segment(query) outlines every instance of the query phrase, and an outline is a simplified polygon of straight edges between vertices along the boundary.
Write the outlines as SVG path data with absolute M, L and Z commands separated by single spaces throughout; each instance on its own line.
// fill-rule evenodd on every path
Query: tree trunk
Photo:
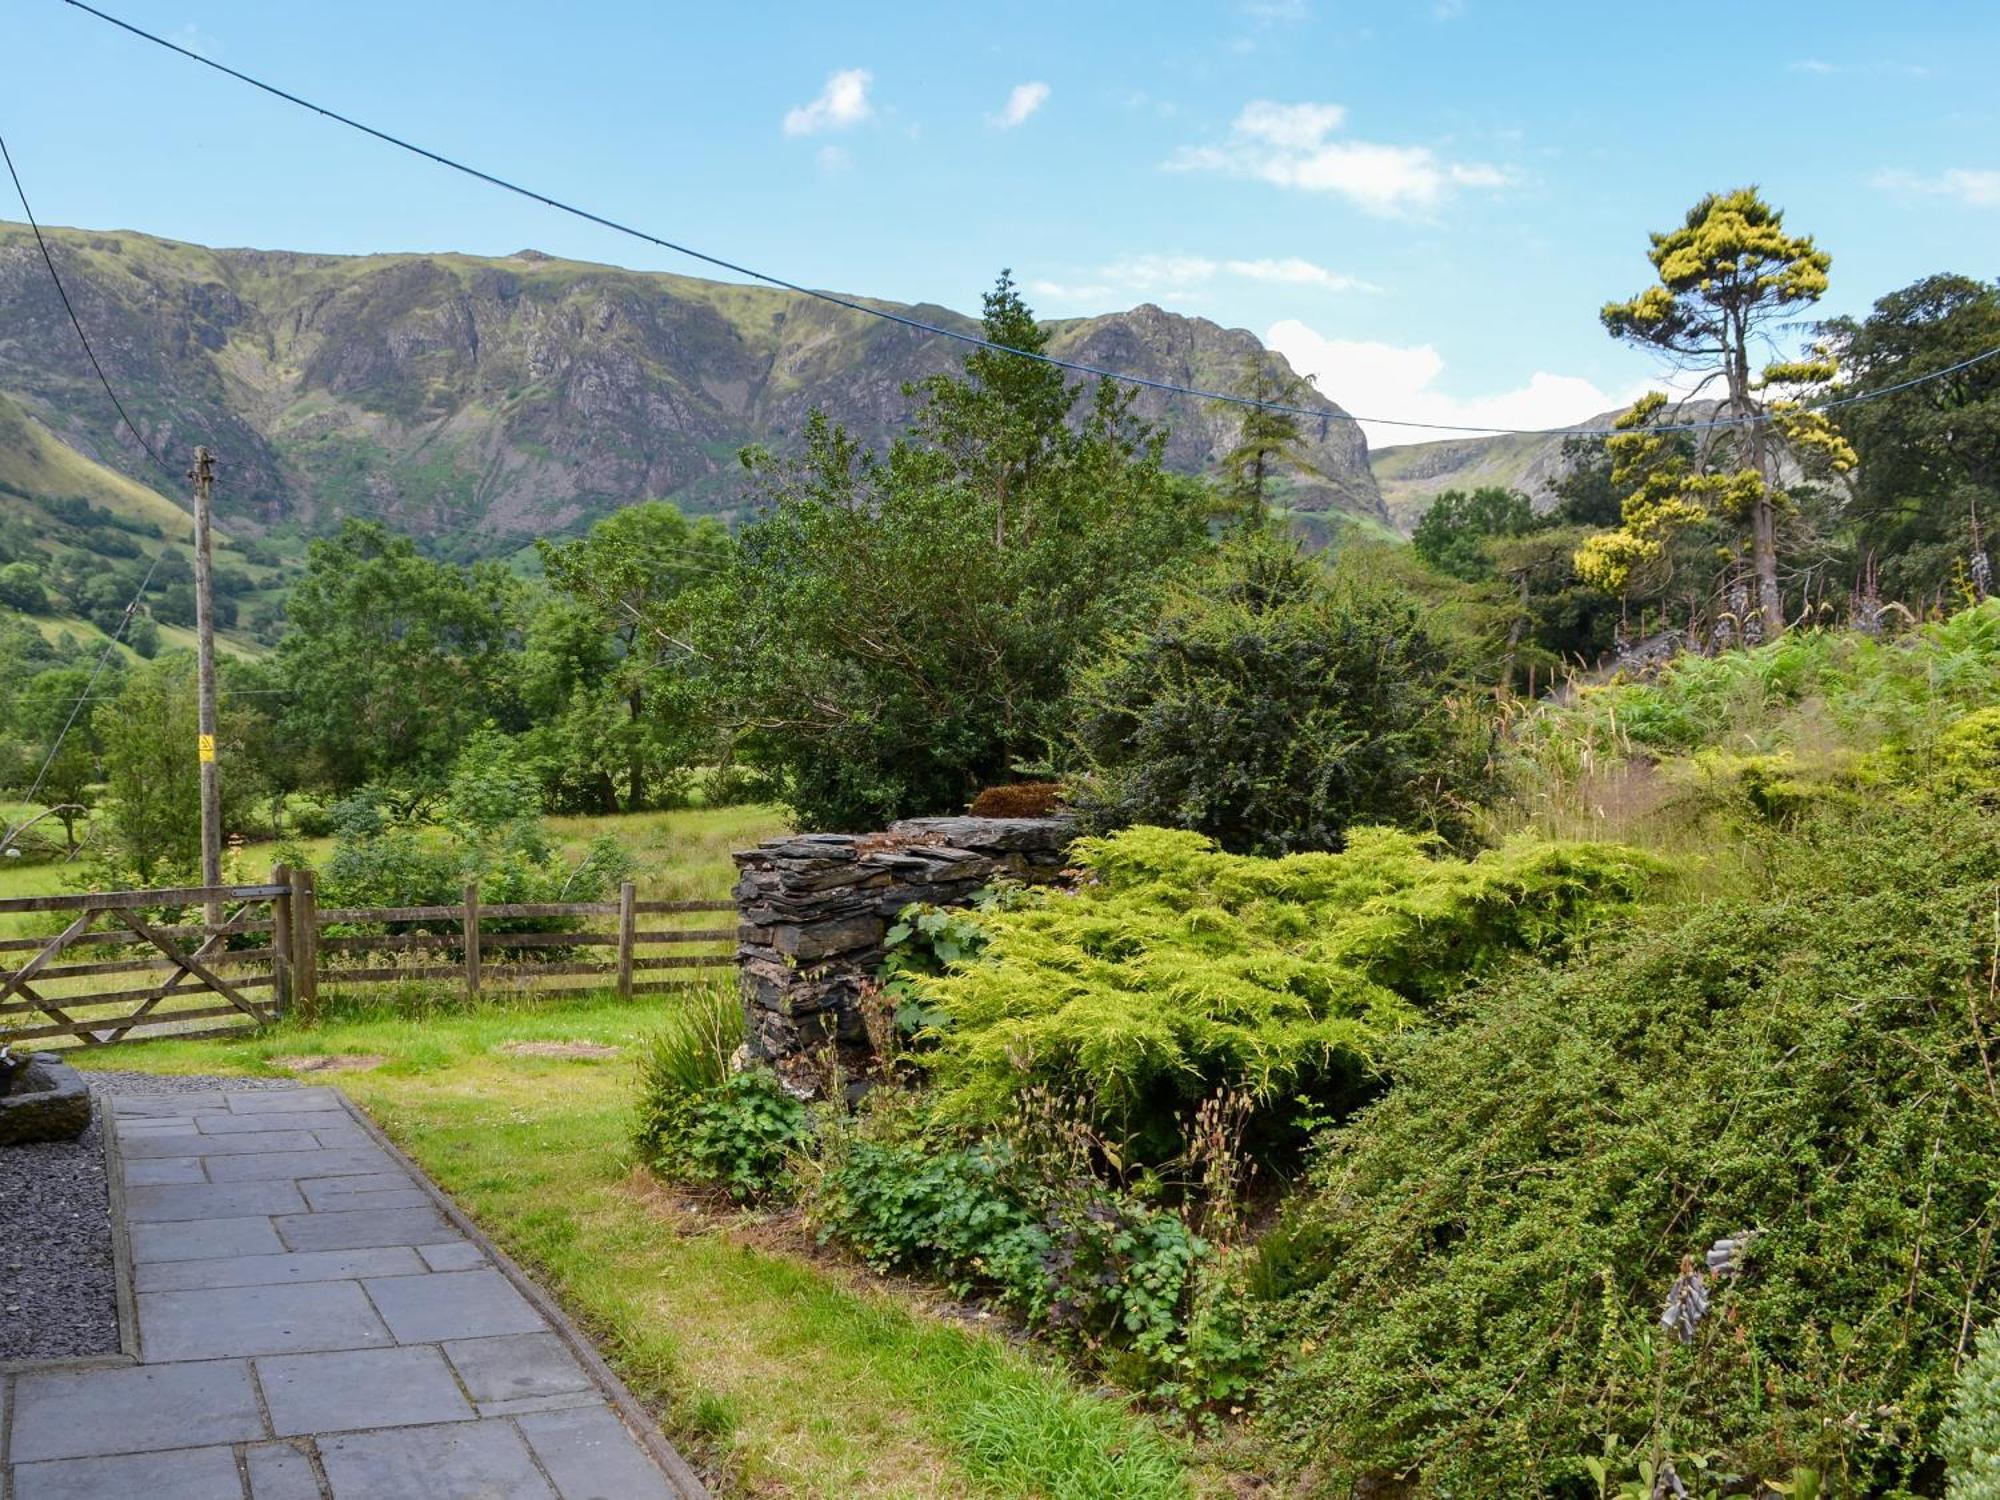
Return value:
M 646 777 L 642 750 L 639 746 L 639 725 L 643 710 L 643 691 L 635 687 L 628 696 L 628 721 L 633 731 L 634 745 L 628 760 L 628 812 L 643 811 L 646 791 Z
M 1731 406 L 1737 423 L 1739 463 L 1757 474 L 1761 488 L 1751 514 L 1753 569 L 1757 582 L 1757 607 L 1762 620 L 1764 640 L 1774 640 L 1785 631 L 1785 619 L 1779 582 L 1776 545 L 1777 513 L 1773 493 L 1775 476 L 1769 435 L 1757 419 L 1761 412 L 1751 386 L 1747 328 L 1741 318 L 1732 321 L 1728 374 Z
M 1753 558 L 1758 587 L 1758 606 L 1763 622 L 1765 640 L 1774 640 L 1785 630 L 1785 619 L 1778 577 L 1776 542 L 1776 507 L 1767 495 L 1756 503 L 1753 514 Z

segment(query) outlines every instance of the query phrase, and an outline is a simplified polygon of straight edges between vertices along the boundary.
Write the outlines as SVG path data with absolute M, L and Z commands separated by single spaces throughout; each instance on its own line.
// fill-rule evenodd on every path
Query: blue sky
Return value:
M 107 8 L 226 62 L 426 143 L 663 234 L 812 285 L 971 309 L 999 266 L 1010 265 L 1044 315 L 1075 315 L 1152 301 L 1267 336 L 1361 415 L 1532 426 L 1575 421 L 1637 390 L 1651 370 L 1600 332 L 1596 307 L 1644 285 L 1646 231 L 1669 226 L 1703 191 L 1755 181 L 1834 257 L 1830 311 L 1862 311 L 1874 297 L 1936 269 L 1993 276 L 2000 209 L 2000 5 L 1839 1 L 1804 7 L 1721 5 L 1678 34 L 1650 6 L 1482 0 L 1180 0 L 1176 3 L 711 5 L 350 0 L 313 6 L 228 0 L 105 0 Z M 701 274 L 687 262 L 443 173 L 140 43 L 54 0 L 11 0 L 1 121 L 41 218 L 223 244 L 333 252 L 520 249 Z

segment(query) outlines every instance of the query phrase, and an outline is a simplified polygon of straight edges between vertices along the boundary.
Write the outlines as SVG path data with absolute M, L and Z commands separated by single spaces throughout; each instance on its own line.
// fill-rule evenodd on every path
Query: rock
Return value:
M 29 1058 L 26 1066 L 14 1079 L 10 1091 L 0 1098 L 0 1146 L 77 1138 L 91 1125 L 92 1104 L 88 1087 L 81 1075 L 55 1053 L 40 1053 Z
M 907 820 L 875 834 L 793 836 L 738 852 L 739 981 L 747 1019 L 746 1057 L 772 1065 L 797 1088 L 825 1073 L 821 1055 L 831 1046 L 843 1077 L 866 1077 L 873 1065 L 861 1005 L 884 955 L 888 929 L 899 913 L 914 902 L 960 907 L 999 877 L 1046 880 L 1062 870 L 1075 827 L 1068 818 L 941 818 Z

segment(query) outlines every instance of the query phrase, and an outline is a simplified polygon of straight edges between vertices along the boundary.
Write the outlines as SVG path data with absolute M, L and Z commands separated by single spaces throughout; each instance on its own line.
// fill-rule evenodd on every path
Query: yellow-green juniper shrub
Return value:
M 1459 985 L 1514 954 L 1560 950 L 1581 930 L 1628 907 L 1660 871 L 1649 857 L 1614 846 L 1516 841 L 1468 860 L 1450 857 L 1436 838 L 1377 828 L 1354 829 L 1343 851 L 1268 858 L 1220 853 L 1208 839 L 1185 831 L 1141 827 L 1077 843 L 1071 857 L 1085 877 L 1076 890 L 1037 892 L 972 915 L 984 944 L 937 976 L 908 976 L 933 1021 L 922 1058 L 937 1089 L 940 1115 L 964 1121 L 997 1120 L 1021 1090 L 1040 1085 L 1076 1101 L 1142 1159 L 1164 1160 L 1179 1150 L 1179 1116 L 1221 1087 L 1241 1091 L 1279 1115 L 1350 1104 L 1366 1086 L 1378 1046 Z

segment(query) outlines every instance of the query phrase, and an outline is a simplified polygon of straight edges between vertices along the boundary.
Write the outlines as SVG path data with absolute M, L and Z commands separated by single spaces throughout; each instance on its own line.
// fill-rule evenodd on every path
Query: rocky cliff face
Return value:
M 735 452 L 748 442 L 788 451 L 815 407 L 879 444 L 906 421 L 903 382 L 955 367 L 964 352 L 950 343 L 790 293 L 558 260 L 528 250 L 499 260 L 454 255 L 341 257 L 210 249 L 129 233 L 54 232 L 54 251 L 80 315 L 134 417 L 172 464 L 202 441 L 222 456 L 217 508 L 225 522 L 319 529 L 348 514 L 375 515 L 468 552 L 500 552 L 646 497 L 670 497 L 692 511 L 729 512 L 740 491 Z M 0 386 L 67 444 L 154 487 L 181 488 L 181 474 L 157 472 L 108 411 L 25 227 L 0 226 Z M 1228 386 L 1257 342 L 1251 334 L 1149 307 L 1050 326 L 1054 352 L 1102 366 L 1209 388 Z M 1332 403 L 1308 397 L 1328 414 L 1291 481 L 1288 506 L 1387 519 L 1360 434 Z M 1234 440 L 1237 419 L 1211 404 L 1142 392 L 1136 409 L 1171 428 L 1170 462 L 1186 472 L 1208 471 Z M 925 319 L 971 329 L 973 323 L 943 308 L 916 308 Z

